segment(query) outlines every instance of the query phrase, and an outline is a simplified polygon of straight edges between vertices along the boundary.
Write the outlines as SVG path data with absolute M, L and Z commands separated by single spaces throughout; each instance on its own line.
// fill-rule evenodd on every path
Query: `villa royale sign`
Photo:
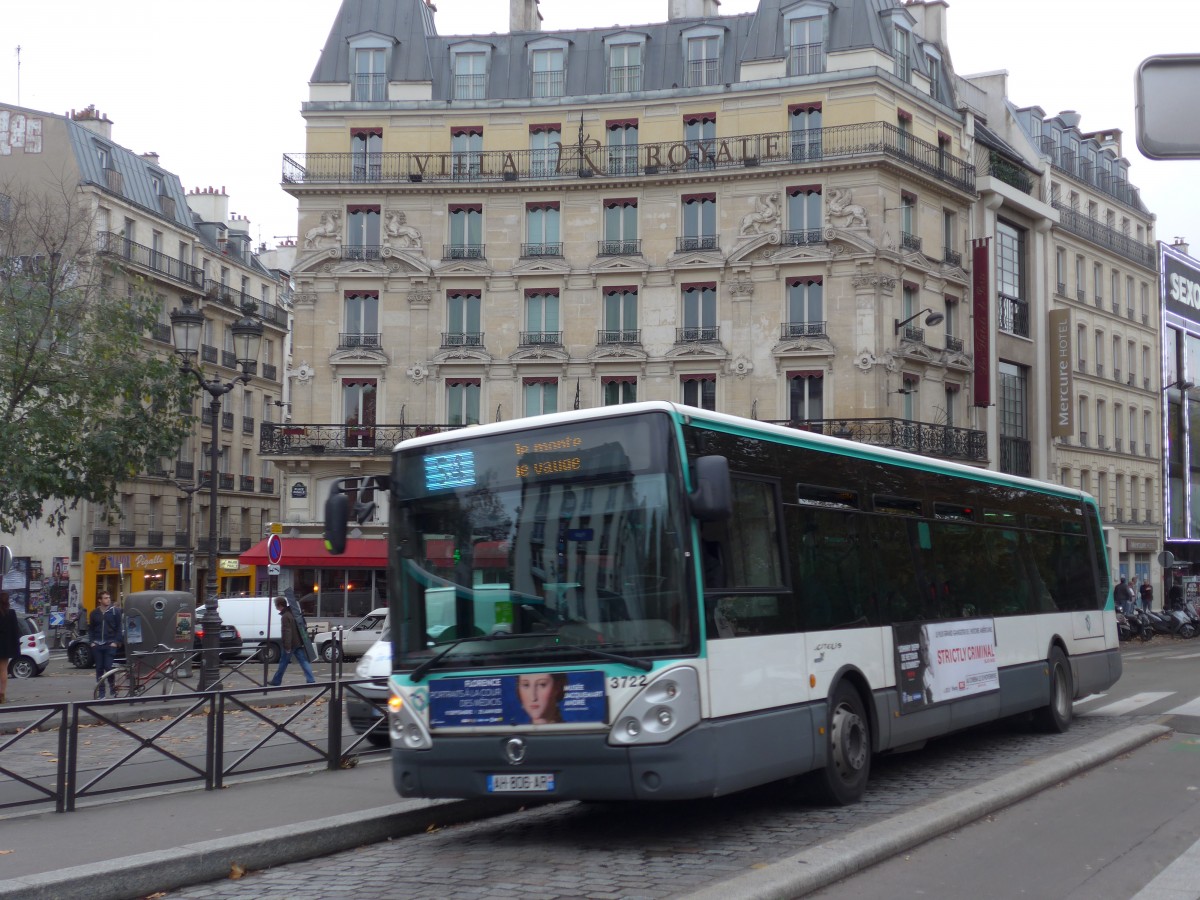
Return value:
M 1074 434 L 1073 405 L 1072 335 L 1069 309 L 1057 309 L 1049 311 L 1049 380 L 1051 420 L 1051 437 L 1069 437 Z

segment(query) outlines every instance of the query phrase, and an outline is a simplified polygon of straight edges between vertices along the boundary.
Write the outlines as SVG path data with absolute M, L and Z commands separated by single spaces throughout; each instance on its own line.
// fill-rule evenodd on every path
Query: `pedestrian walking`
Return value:
M 279 686 L 290 661 L 294 655 L 304 673 L 308 684 L 315 683 L 315 677 L 306 653 L 303 640 L 293 614 L 285 597 L 275 597 L 274 603 L 281 616 L 281 636 L 282 650 L 278 668 L 270 682 L 273 686 Z
M 20 655 L 19 641 L 20 633 L 20 625 L 16 612 L 11 608 L 8 591 L 0 591 L 0 703 L 6 703 L 9 663 Z
M 100 683 L 103 675 L 112 669 L 116 658 L 123 645 L 123 615 L 121 610 L 113 605 L 111 594 L 106 590 L 100 594 L 97 607 L 92 610 L 89 621 L 89 637 L 96 669 L 96 680 Z M 102 699 L 106 696 L 105 685 L 101 684 L 97 696 Z M 115 690 L 114 680 L 110 678 L 107 683 L 110 690 Z

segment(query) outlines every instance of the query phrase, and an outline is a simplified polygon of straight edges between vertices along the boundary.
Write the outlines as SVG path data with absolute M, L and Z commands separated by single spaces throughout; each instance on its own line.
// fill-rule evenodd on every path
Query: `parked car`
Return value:
M 221 623 L 219 634 L 219 658 L 224 659 L 240 658 L 243 648 L 243 641 L 237 628 L 233 624 Z M 204 626 L 202 622 L 196 621 L 194 628 L 194 640 L 193 649 L 199 651 L 203 649 Z M 197 661 L 201 658 L 196 656 Z
M 19 640 L 19 656 L 9 661 L 9 676 L 17 678 L 28 678 L 41 675 L 48 665 L 50 658 L 50 651 L 40 625 L 35 618 L 18 616 L 22 631 Z
M 341 653 L 346 659 L 353 659 L 363 656 L 381 637 L 387 626 L 388 607 L 381 607 L 373 610 L 352 626 L 343 630 Z M 312 639 L 315 651 L 321 660 L 332 662 L 338 658 L 338 649 L 334 631 L 318 632 Z
M 390 629 L 385 627 L 379 639 L 362 656 L 356 668 L 356 676 L 360 679 L 379 679 L 374 683 L 357 684 L 347 690 L 345 703 L 349 722 L 356 733 L 365 734 L 378 720 L 386 718 L 389 690 L 386 680 L 392 671 L 392 647 Z M 388 746 L 390 742 L 386 721 L 368 734 L 367 740 L 377 746 Z

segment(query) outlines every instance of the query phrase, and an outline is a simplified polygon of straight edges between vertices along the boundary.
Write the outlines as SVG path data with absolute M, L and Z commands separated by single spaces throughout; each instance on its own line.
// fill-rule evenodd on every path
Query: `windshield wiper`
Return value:
M 598 658 L 621 663 L 645 671 L 652 671 L 653 663 L 646 659 L 617 654 L 585 646 L 560 643 L 556 643 L 551 647 L 575 651 Z
M 469 642 L 488 642 L 512 638 L 528 638 L 530 633 L 498 632 L 487 634 L 460 638 L 450 642 L 436 654 L 415 668 L 408 677 L 414 682 L 418 682 L 455 648 L 461 644 Z

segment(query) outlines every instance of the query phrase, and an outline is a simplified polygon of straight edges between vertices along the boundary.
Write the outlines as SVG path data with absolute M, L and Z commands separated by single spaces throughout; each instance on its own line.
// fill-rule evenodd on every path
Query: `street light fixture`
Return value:
M 926 318 L 924 324 L 931 327 L 941 323 L 945 318 L 943 313 L 933 311 L 932 309 L 927 307 L 910 316 L 904 320 L 895 320 L 894 330 L 894 334 L 899 334 L 901 328 L 916 319 L 924 313 L 928 312 L 929 314 Z
M 183 589 L 189 593 L 193 592 L 193 577 L 195 565 L 195 553 L 193 507 L 193 495 L 203 487 L 198 483 L 183 483 L 172 479 L 172 484 L 179 490 L 186 495 L 186 538 L 188 555 L 183 574 Z
M 199 385 L 210 397 L 211 429 L 212 433 L 209 451 L 209 490 L 208 559 L 204 614 L 200 622 L 204 628 L 202 660 L 198 689 L 202 691 L 217 688 L 219 679 L 218 645 L 221 620 L 218 607 L 217 550 L 218 467 L 220 458 L 219 427 L 222 397 L 237 386 L 250 382 L 256 368 L 263 327 L 251 314 L 254 305 L 248 304 L 243 307 L 244 316 L 232 325 L 236 361 L 241 371 L 232 381 L 224 382 L 218 377 L 206 378 L 202 370 L 195 365 L 206 320 L 204 314 L 192 306 L 195 298 L 184 295 L 181 307 L 170 313 L 175 349 L 182 361 L 181 370 L 195 377 Z

